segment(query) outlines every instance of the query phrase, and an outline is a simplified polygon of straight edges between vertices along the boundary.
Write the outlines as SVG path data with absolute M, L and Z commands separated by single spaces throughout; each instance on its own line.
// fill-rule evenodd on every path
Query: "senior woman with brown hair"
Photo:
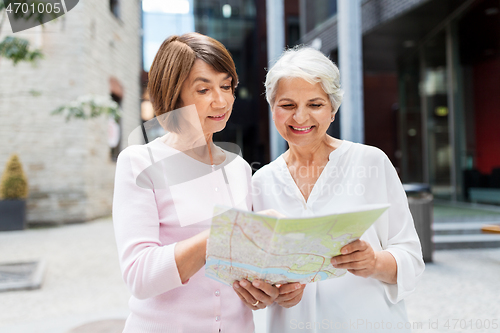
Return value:
M 221 204 L 246 210 L 251 209 L 251 198 L 249 193 L 251 170 L 248 164 L 238 155 L 222 149 L 212 142 L 213 133 L 223 130 L 232 112 L 235 90 L 238 80 L 233 60 L 224 46 L 212 38 L 196 33 L 191 33 L 180 36 L 172 36 L 163 42 L 153 62 L 149 75 L 149 92 L 157 118 L 168 133 L 144 145 L 129 146 L 120 154 L 117 162 L 113 208 L 113 218 L 121 268 L 124 279 L 132 294 L 129 304 L 131 312 L 127 320 L 124 332 L 254 332 L 252 309 L 262 308 L 272 303 L 278 295 L 278 289 L 262 282 L 259 301 L 242 302 L 232 288 L 205 277 L 202 268 L 204 264 L 211 216 L 200 212 L 212 214 L 214 204 Z
M 342 99 L 339 71 L 335 65 L 319 51 L 306 47 L 287 50 L 269 71 L 265 82 L 267 99 L 271 107 L 274 124 L 281 135 L 288 143 L 289 149 L 274 161 L 257 171 L 251 180 L 254 188 L 253 205 L 254 210 L 272 209 L 291 217 L 321 216 L 367 204 L 389 203 L 390 207 L 359 240 L 345 246 L 341 250 L 342 255 L 332 258 L 331 263 L 333 267 L 349 271 L 345 276 L 306 285 L 305 289 L 293 292 L 289 290 L 282 291 L 273 305 L 268 308 L 268 332 L 342 332 L 351 330 L 357 332 L 409 331 L 405 307 L 403 299 L 414 291 L 416 284 L 424 269 L 420 244 L 414 226 L 403 187 L 393 166 L 385 154 L 377 148 L 334 138 L 327 134 L 328 127 L 334 120 Z

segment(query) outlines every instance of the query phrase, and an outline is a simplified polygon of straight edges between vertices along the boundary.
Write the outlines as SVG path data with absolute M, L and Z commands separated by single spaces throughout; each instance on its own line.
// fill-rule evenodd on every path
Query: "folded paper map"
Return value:
M 260 279 L 272 284 L 281 284 L 291 282 L 310 283 L 341 276 L 346 273 L 346 269 L 335 269 L 330 262 L 331 258 L 340 254 L 340 249 L 345 245 L 359 239 L 362 235 L 382 214 L 390 205 L 365 205 L 352 210 L 326 216 L 299 218 L 278 218 L 220 206 L 216 206 L 207 248 L 205 275 L 221 282 L 231 285 L 234 281 L 245 279 L 249 280 Z

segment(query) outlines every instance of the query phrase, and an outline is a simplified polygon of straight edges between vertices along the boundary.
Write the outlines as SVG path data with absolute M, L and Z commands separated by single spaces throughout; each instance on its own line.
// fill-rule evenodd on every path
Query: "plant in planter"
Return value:
M 28 194 L 28 183 L 18 156 L 14 154 L 10 158 L 6 165 L 6 167 L 1 179 L 0 184 L 0 231 L 17 230 L 21 230 L 25 228 L 25 220 L 26 202 L 25 200 Z

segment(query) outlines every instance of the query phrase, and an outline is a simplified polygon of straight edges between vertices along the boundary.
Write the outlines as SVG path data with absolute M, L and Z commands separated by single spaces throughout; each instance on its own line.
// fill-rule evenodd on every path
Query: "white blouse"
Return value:
M 252 178 L 254 211 L 272 209 L 291 217 L 301 217 L 327 215 L 339 211 L 365 204 L 389 203 L 390 207 L 360 238 L 370 243 L 375 251 L 386 250 L 393 255 L 397 263 L 397 284 L 390 285 L 372 278 L 362 278 L 349 273 L 341 277 L 306 285 L 301 302 L 294 307 L 287 309 L 275 304 L 268 308 L 268 332 L 344 332 L 348 331 L 363 332 L 411 332 L 403 299 L 415 290 L 416 284 L 424 270 L 421 248 L 408 205 L 407 198 L 397 173 L 386 155 L 377 148 L 365 145 L 344 141 L 341 145 L 329 155 L 329 161 L 323 170 L 306 201 L 294 181 L 282 156 L 257 171 Z

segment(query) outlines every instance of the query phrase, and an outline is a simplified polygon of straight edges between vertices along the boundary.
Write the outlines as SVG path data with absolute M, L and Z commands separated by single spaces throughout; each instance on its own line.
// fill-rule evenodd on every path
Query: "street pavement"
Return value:
M 0 232 L 0 263 L 42 259 L 47 263 L 42 288 L 35 290 L 0 292 L 0 333 L 110 333 L 121 332 L 128 310 L 129 293 L 120 275 L 111 219 L 107 218 L 85 223 L 12 232 Z M 415 293 L 406 299 L 409 321 L 415 332 L 499 332 L 500 328 L 494 329 L 494 324 L 500 325 L 500 249 L 473 249 L 469 250 L 448 250 L 435 252 L 433 263 L 426 266 L 426 270 Z M 256 333 L 264 333 L 266 310 L 255 312 Z
M 111 319 L 122 319 L 127 318 L 129 293 L 121 278 L 111 219 L 107 218 L 82 224 L 77 224 L 12 232 L 0 232 L 0 263 L 43 259 L 47 265 L 41 289 L 33 290 L 0 292 L 0 333 L 68 333 L 79 326 L 96 321 Z M 94 333 L 100 332 L 95 330 L 86 331 Z

